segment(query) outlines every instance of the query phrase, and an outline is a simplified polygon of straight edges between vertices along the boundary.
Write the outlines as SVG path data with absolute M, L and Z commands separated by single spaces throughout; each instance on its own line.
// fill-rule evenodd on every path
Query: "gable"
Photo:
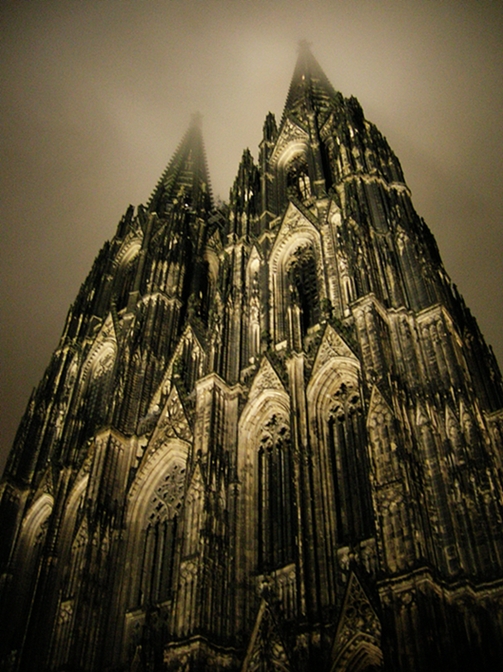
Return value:
M 285 393 L 285 389 L 279 375 L 277 374 L 268 357 L 264 356 L 259 369 L 253 381 L 249 395 L 249 401 L 256 399 L 264 390 L 274 390 Z
M 283 124 L 270 159 L 271 166 L 277 165 L 281 166 L 286 164 L 296 155 L 305 152 L 309 144 L 309 135 L 301 126 L 293 122 L 291 119 L 287 118 Z
M 350 359 L 357 363 L 358 359 L 345 341 L 332 325 L 328 324 L 323 335 L 314 363 L 311 377 L 314 378 L 321 369 L 333 358 L 341 358 Z
M 291 202 L 290 202 L 284 215 L 278 232 L 270 254 L 270 269 L 273 274 L 277 273 L 280 268 L 283 267 L 286 261 L 298 248 L 310 245 L 316 250 L 316 255 L 320 260 L 321 256 L 320 234 L 318 230 L 308 218 Z
M 276 621 L 267 602 L 263 599 L 260 606 L 255 624 L 250 640 L 246 656 L 240 672 L 290 672 L 291 668 L 284 643 L 280 635 Z
M 381 625 L 373 606 L 354 572 L 351 572 L 349 579 L 347 589 L 332 650 L 332 664 L 329 672 L 344 672 L 348 670 L 381 669 L 383 662 L 383 658 L 380 646 L 381 636 Z

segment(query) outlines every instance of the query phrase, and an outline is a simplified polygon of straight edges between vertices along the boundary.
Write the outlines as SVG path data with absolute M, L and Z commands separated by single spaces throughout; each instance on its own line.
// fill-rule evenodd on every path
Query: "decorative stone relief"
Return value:
M 351 573 L 333 647 L 331 672 L 344 672 L 349 669 L 362 670 L 369 668 L 374 670 L 381 669 L 383 662 L 383 656 L 380 648 L 381 634 L 381 624 L 373 607 L 355 574 Z M 359 659 L 365 659 L 365 665 L 359 665 L 355 662 Z
M 318 372 L 331 359 L 339 357 L 350 358 L 357 361 L 355 355 L 343 339 L 331 325 L 327 325 L 326 329 L 319 347 L 314 364 L 311 376 L 314 378 Z
M 267 357 L 263 357 L 260 368 L 255 377 L 251 388 L 249 398 L 252 399 L 256 397 L 265 390 L 276 390 L 284 392 L 284 387 L 279 377 L 276 373 L 268 358 Z
M 279 634 L 278 627 L 272 614 L 270 608 L 264 599 L 261 604 L 254 629 L 249 646 L 247 655 L 240 672 L 290 672 L 291 668 L 283 641 Z
M 191 442 L 193 438 L 192 431 L 175 385 L 173 386 L 163 409 L 159 414 L 157 425 L 153 433 L 146 456 L 149 456 L 160 449 L 163 445 L 171 439 L 180 439 L 184 441 Z

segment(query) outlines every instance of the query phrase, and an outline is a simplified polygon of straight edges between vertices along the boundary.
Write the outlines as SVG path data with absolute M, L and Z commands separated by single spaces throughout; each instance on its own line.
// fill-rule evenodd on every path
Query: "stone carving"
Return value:
M 291 667 L 289 663 L 285 647 L 278 631 L 278 628 L 267 602 L 263 600 L 260 607 L 255 626 L 249 646 L 246 658 L 242 667 L 241 672 L 291 672 Z
M 383 664 L 383 656 L 380 648 L 381 632 L 381 625 L 374 609 L 355 574 L 351 572 L 333 647 L 331 672 L 344 672 L 350 669 L 362 670 L 367 669 L 379 670 Z M 365 658 L 365 664 L 356 664 L 357 659 Z
M 275 371 L 272 365 L 267 357 L 263 357 L 260 367 L 253 381 L 250 391 L 249 400 L 253 399 L 259 395 L 262 392 L 266 390 L 276 390 L 284 392 L 284 387 L 279 377 Z

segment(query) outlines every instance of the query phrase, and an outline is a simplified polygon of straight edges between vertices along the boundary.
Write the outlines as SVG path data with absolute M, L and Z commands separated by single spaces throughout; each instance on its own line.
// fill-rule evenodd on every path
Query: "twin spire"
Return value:
M 169 203 L 185 200 L 190 207 L 212 209 L 212 201 L 210 183 L 202 134 L 202 115 L 198 112 L 192 115 L 191 122 L 172 158 L 157 184 L 148 202 L 148 209 L 161 215 Z M 310 108 L 322 110 L 330 105 L 337 94 L 310 50 L 310 45 L 305 39 L 299 42 L 298 57 L 289 89 L 283 114 L 283 122 L 288 114 L 301 121 Z

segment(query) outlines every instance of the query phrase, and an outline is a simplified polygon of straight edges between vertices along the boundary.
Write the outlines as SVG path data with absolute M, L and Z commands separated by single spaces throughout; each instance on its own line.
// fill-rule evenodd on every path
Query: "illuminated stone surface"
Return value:
M 306 45 L 302 45 L 280 125 L 268 114 L 257 166 L 245 150 L 228 204 L 213 207 L 198 117 L 193 122 L 145 207 L 128 208 L 112 241 L 105 244 L 69 312 L 61 340 L 21 422 L 1 488 L 1 539 L 2 669 L 111 671 L 202 670 L 368 672 L 381 669 L 404 672 L 499 669 L 503 654 L 502 387 L 499 369 L 475 322 L 444 269 L 431 232 L 414 211 L 399 162 L 378 130 L 366 120 L 356 98 L 345 99 L 333 89 Z

